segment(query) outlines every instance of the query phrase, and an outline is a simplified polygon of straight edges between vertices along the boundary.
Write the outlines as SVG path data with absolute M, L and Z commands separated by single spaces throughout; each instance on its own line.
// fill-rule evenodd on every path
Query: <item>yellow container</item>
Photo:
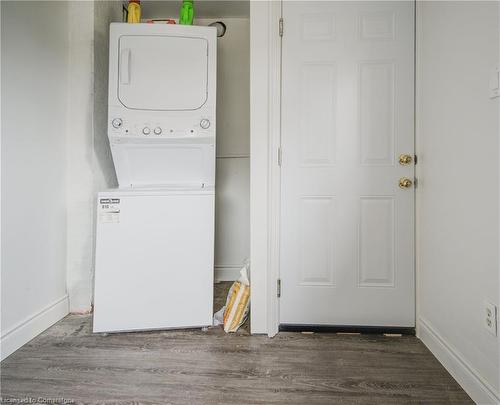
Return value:
M 138 0 L 130 0 L 128 6 L 128 13 L 127 22 L 130 23 L 140 23 L 141 17 L 141 10 L 140 1 Z

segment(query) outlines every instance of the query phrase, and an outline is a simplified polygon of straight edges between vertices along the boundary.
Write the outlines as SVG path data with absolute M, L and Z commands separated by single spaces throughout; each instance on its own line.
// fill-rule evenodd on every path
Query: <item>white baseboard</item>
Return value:
M 69 313 L 69 301 L 67 294 L 50 304 L 40 311 L 19 323 L 1 335 L 0 352 L 2 361 L 14 352 L 52 325 L 61 319 Z
M 213 267 L 215 268 L 214 279 L 215 282 L 228 281 L 234 281 L 238 279 L 240 275 L 240 271 L 243 266 L 241 265 L 230 266 L 226 265 L 217 265 Z
M 481 376 L 477 370 L 472 367 L 459 351 L 447 342 L 425 319 L 419 318 L 418 326 L 419 334 L 418 336 L 421 340 L 467 393 L 471 397 L 474 402 L 481 405 L 500 404 L 500 394 L 495 392 L 495 389 Z

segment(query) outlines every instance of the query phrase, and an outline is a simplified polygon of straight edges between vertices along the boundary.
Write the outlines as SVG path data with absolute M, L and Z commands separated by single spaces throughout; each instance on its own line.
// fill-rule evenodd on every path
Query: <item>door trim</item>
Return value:
M 281 292 L 280 277 L 280 246 L 281 238 L 280 234 L 281 222 L 281 145 L 282 133 L 281 129 L 282 115 L 282 26 L 283 0 L 272 2 L 270 13 L 271 27 L 271 69 L 273 73 L 270 82 L 273 83 L 270 95 L 270 112 L 272 128 L 270 132 L 269 181 L 270 190 L 269 211 L 269 257 L 268 302 L 268 333 L 270 337 L 276 335 L 279 331 L 280 308 L 279 303 L 279 296 Z
M 421 145 L 420 146 L 421 123 L 420 119 L 422 94 L 420 88 L 416 85 L 422 80 L 422 60 L 421 39 L 423 34 L 422 29 L 422 1 L 418 0 L 414 0 L 415 15 L 414 28 L 414 98 L 415 96 L 414 105 L 414 149 L 417 156 L 422 156 Z M 420 338 L 419 311 L 420 298 L 419 300 L 420 248 L 419 242 L 420 238 L 420 229 L 419 225 L 420 211 L 420 194 L 417 181 L 417 186 L 415 190 L 414 240 L 415 245 L 414 249 L 415 261 L 415 304 L 416 336 Z M 420 178 L 420 165 L 415 164 L 415 179 Z
M 282 8 L 281 1 L 260 1 L 250 2 L 250 121 L 251 150 L 250 157 L 250 229 L 251 289 L 251 334 L 267 334 L 270 338 L 278 333 L 279 325 L 279 302 L 276 288 L 279 277 L 279 246 L 281 178 L 278 163 L 278 149 L 280 145 L 281 95 L 281 39 L 279 33 L 279 23 Z

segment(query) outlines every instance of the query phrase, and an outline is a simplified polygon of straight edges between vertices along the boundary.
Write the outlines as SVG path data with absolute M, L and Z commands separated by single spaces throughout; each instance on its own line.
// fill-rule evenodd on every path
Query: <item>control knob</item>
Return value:
M 163 132 L 162 131 L 161 127 L 156 127 L 154 130 L 154 134 L 159 135 Z
M 210 121 L 207 119 L 205 118 L 200 121 L 200 127 L 203 129 L 208 129 L 210 126 Z
M 120 118 L 116 118 L 112 120 L 112 126 L 117 129 L 121 127 L 123 123 L 122 119 Z
M 150 128 L 148 127 L 144 127 L 142 131 L 144 135 L 149 135 L 150 133 Z

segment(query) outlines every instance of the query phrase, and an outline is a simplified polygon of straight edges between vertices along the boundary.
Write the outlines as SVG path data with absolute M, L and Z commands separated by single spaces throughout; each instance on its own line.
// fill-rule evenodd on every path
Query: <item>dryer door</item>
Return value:
M 208 43 L 205 38 L 156 35 L 124 35 L 119 38 L 119 54 L 118 98 L 123 105 L 130 109 L 165 111 L 197 110 L 207 101 Z

